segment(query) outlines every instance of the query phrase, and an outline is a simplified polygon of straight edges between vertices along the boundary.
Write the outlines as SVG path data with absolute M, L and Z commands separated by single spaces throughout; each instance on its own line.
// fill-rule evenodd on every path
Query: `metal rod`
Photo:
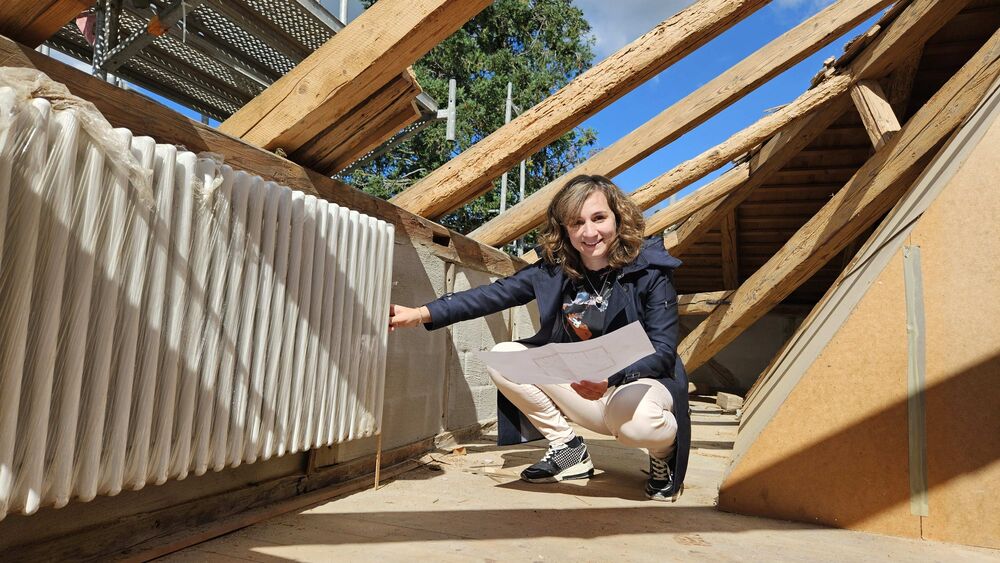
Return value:
M 519 196 L 518 203 L 524 202 L 525 197 L 526 175 L 526 161 L 522 160 L 519 165 Z M 515 245 L 518 256 L 522 256 L 524 252 L 524 241 L 523 237 L 519 237 Z
M 381 458 L 382 448 L 382 434 L 380 431 L 376 436 L 376 447 L 377 449 L 376 454 L 375 469 L 374 486 L 374 490 L 378 490 L 380 479 Z
M 508 174 L 506 171 L 502 174 L 501 181 L 501 191 L 499 209 L 500 214 L 504 213 L 506 209 L 507 195 L 507 184 Z M 505 124 L 510 122 L 512 114 L 512 83 L 508 81 L 505 108 Z

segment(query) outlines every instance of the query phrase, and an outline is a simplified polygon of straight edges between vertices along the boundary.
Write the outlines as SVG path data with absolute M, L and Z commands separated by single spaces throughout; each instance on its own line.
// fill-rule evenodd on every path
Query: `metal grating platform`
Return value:
M 93 65 L 95 49 L 101 62 L 98 72 L 109 72 L 202 114 L 223 121 L 318 48 L 344 26 L 315 0 L 132 0 L 99 0 L 93 10 L 96 22 L 96 41 L 92 45 L 73 21 L 46 42 L 51 47 Z M 436 105 L 428 95 L 422 94 L 416 100 L 423 113 L 429 117 L 436 114 Z M 163 22 L 166 32 L 155 37 L 146 30 L 152 21 Z

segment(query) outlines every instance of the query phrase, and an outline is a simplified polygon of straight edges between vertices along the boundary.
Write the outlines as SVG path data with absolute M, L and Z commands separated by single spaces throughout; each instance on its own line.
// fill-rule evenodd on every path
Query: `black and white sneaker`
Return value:
M 668 464 L 668 460 L 656 458 L 650 455 L 649 458 L 650 464 L 649 477 L 646 483 L 645 490 L 646 496 L 653 500 L 668 501 L 675 502 L 681 494 L 683 490 L 683 486 L 679 487 L 677 491 L 672 491 L 673 487 L 673 476 Z
M 590 457 L 582 438 L 577 436 L 566 444 L 550 445 L 544 457 L 538 462 L 521 472 L 521 480 L 534 483 L 555 482 L 572 479 L 582 479 L 592 477 L 594 473 L 594 468 Z

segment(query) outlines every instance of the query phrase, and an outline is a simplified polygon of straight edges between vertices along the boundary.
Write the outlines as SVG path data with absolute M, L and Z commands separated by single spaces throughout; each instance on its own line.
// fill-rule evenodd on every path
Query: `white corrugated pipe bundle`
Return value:
M 84 500 L 232 466 L 380 433 L 394 226 L 231 168 L 212 155 L 202 157 L 108 125 L 96 110 L 34 70 L 0 70 L 0 519 L 10 512 L 34 513 L 41 506 L 62 506 L 74 498 Z

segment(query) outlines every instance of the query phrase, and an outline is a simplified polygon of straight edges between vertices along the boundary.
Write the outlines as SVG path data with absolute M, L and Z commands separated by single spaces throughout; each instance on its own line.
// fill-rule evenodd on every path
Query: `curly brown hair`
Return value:
M 565 225 L 577 218 L 586 200 L 594 191 L 603 193 L 616 220 L 617 234 L 608 251 L 608 258 L 611 269 L 619 269 L 635 260 L 642 248 L 645 222 L 641 209 L 608 178 L 598 175 L 579 175 L 572 178 L 554 197 L 549 205 L 546 218 L 540 237 L 541 257 L 550 263 L 560 265 L 568 277 L 574 280 L 581 280 L 585 268 L 578 252 L 572 245 Z

